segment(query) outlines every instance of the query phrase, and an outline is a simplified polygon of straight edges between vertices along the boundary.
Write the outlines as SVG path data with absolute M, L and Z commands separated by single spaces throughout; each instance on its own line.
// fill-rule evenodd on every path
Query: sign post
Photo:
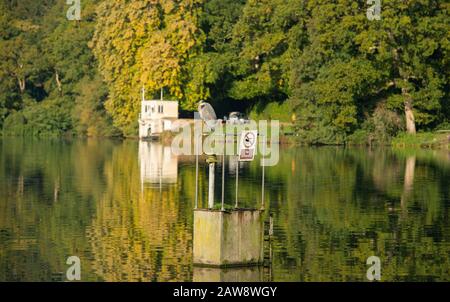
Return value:
M 239 151 L 239 161 L 251 161 L 254 159 L 257 140 L 257 136 L 258 136 L 257 130 L 250 130 L 248 131 L 242 131 L 240 140 Z
M 239 207 L 238 206 L 238 188 L 239 166 L 239 161 L 251 161 L 254 159 L 257 141 L 258 134 L 257 130 L 246 130 L 241 132 L 238 157 L 236 165 L 236 199 L 235 208 Z

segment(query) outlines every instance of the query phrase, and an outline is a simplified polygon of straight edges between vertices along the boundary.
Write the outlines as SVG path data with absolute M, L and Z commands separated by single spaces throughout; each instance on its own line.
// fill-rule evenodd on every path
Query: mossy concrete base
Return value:
M 215 210 L 198 209 L 194 211 L 194 231 L 193 258 L 194 265 L 198 265 L 214 267 L 249 266 L 263 264 L 263 224 L 262 211 L 254 209 L 239 209 L 227 211 Z
M 264 282 L 264 274 L 262 266 L 240 267 L 226 268 L 204 267 L 195 266 L 193 269 L 193 282 Z

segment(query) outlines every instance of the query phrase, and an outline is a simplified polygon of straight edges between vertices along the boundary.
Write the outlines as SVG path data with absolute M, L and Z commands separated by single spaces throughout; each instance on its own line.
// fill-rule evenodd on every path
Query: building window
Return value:
M 158 113 L 163 113 L 163 105 L 158 105 Z

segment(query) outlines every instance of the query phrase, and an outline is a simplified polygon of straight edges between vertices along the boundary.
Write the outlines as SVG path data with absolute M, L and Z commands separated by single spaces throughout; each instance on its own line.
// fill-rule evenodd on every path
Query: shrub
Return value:
M 16 112 L 8 116 L 5 120 L 3 131 L 4 135 L 15 136 L 60 136 L 69 132 L 72 128 L 72 121 L 70 113 L 71 109 L 71 103 L 66 99 L 63 98 L 59 99 L 50 99 L 43 102 L 34 104 L 27 107 L 20 112 Z
M 291 122 L 292 118 L 292 110 L 287 102 L 281 103 L 273 102 L 263 105 L 257 105 L 253 107 L 249 114 L 249 118 L 255 120 L 278 120 L 281 122 Z

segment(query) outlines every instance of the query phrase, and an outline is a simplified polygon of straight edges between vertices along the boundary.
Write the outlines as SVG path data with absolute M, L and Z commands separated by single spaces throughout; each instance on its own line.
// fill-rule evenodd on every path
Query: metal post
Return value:
M 235 208 L 238 208 L 238 191 L 239 175 L 239 156 L 237 156 L 236 159 L 236 174 L 235 197 Z
M 269 218 L 269 239 L 271 239 L 273 235 L 273 218 L 272 213 L 270 213 Z
M 164 147 L 162 147 L 161 152 L 161 154 L 158 166 L 159 166 L 159 184 L 160 194 L 161 196 L 162 188 L 162 173 L 163 165 L 163 161 L 164 151 L 165 153 Z
M 223 150 L 222 163 L 222 186 L 221 203 L 221 209 L 223 212 L 224 208 L 224 192 L 225 174 L 225 149 Z
M 273 253 L 272 245 L 273 229 L 273 221 L 272 212 L 269 217 L 269 281 L 272 281 L 272 271 Z
M 208 202 L 208 206 L 211 210 L 213 208 L 214 204 L 214 181 L 215 167 L 215 163 L 209 163 L 209 187 Z
M 144 178 L 141 174 L 141 194 L 143 198 L 144 188 Z
M 195 187 L 195 204 L 194 209 L 197 209 L 198 207 L 198 183 L 199 165 L 199 153 L 198 151 L 199 141 L 197 137 L 196 144 L 196 170 Z
M 265 157 L 264 159 L 265 154 L 265 150 L 266 144 L 265 139 L 264 140 L 262 139 L 263 146 L 262 163 L 262 194 L 261 205 L 261 209 L 264 210 L 264 200 L 265 190 L 264 192 L 265 186 Z M 266 138 L 264 137 L 266 136 L 262 136 L 262 138 Z

